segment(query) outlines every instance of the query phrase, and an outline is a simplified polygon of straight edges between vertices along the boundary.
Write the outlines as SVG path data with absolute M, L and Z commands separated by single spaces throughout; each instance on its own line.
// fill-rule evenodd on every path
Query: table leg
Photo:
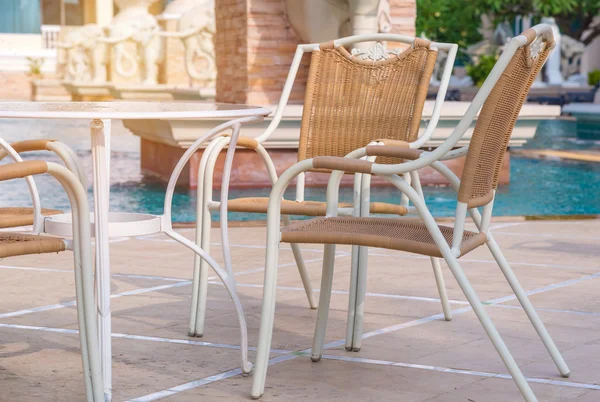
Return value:
M 94 212 L 96 253 L 95 257 L 98 310 L 98 319 L 99 339 L 105 398 L 109 402 L 112 398 L 112 352 L 111 343 L 110 272 L 108 226 L 110 179 L 110 138 L 111 120 L 94 119 L 90 124 L 93 171 Z

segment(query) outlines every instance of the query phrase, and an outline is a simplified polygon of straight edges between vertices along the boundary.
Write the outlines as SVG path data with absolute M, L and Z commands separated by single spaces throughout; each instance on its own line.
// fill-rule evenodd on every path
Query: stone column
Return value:
M 285 10 L 285 0 L 215 0 L 216 22 L 216 58 L 218 74 L 217 81 L 217 101 L 224 102 L 262 104 L 275 104 L 278 100 L 296 47 L 301 41 L 290 26 Z M 415 35 L 416 0 L 381 0 L 389 2 L 390 16 L 393 32 Z M 309 62 L 308 54 L 301 67 L 290 99 L 290 103 L 302 103 Z
M 103 26 L 107 26 L 111 21 L 113 17 L 114 13 L 113 0 L 83 0 L 84 19 L 84 23 L 87 24 L 94 23 Z
M 184 63 L 185 51 L 182 41 L 177 38 L 163 38 L 162 43 L 164 55 L 164 60 L 159 66 L 159 74 L 158 81 L 165 84 L 188 87 L 191 83 L 191 79 L 186 72 Z M 160 18 L 158 22 L 164 32 L 176 32 L 178 29 L 178 19 L 168 15 Z
M 237 103 L 271 104 L 277 102 L 292 59 L 295 48 L 299 41 L 290 27 L 285 16 L 283 0 L 215 0 L 216 24 L 216 36 L 217 92 L 217 101 Z M 302 100 L 301 93 L 302 83 L 292 97 L 292 101 Z M 306 75 L 306 71 L 301 71 L 299 76 L 301 82 Z

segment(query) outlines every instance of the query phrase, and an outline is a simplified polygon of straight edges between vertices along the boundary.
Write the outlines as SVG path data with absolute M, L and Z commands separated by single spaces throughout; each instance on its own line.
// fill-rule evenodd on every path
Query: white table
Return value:
M 254 116 L 259 121 L 271 112 L 266 108 L 244 105 L 220 104 L 185 102 L 0 102 L 0 118 L 49 119 L 83 119 L 90 120 L 91 145 L 93 164 L 93 183 L 94 205 L 93 230 L 96 240 L 96 261 L 99 331 L 105 396 L 109 401 L 112 397 L 112 382 L 110 282 L 109 236 L 131 236 L 155 233 L 163 231 L 165 225 L 164 216 L 129 213 L 109 213 L 110 175 L 110 135 L 112 119 L 165 120 L 199 120 L 204 119 L 230 121 Z M 58 215 L 44 219 L 44 232 L 62 236 L 71 236 L 70 215 Z

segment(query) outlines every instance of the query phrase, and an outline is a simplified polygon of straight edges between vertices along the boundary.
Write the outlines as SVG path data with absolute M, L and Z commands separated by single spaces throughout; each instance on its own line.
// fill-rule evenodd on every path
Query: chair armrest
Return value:
M 401 145 L 370 145 L 366 147 L 366 156 L 389 157 L 395 157 L 400 158 L 406 160 L 415 160 L 419 158 L 423 152 L 422 150 L 409 148 Z
M 344 157 L 324 156 L 319 156 L 312 159 L 312 164 L 314 169 L 322 169 L 335 170 L 354 173 L 363 173 L 370 174 L 373 162 L 359 159 L 352 159 Z
M 259 146 L 260 144 L 255 138 L 243 136 L 239 136 L 236 145 L 237 146 L 244 148 L 256 150 Z M 228 133 L 221 136 L 225 137 L 231 137 L 231 134 Z
M 26 140 L 22 141 L 14 142 L 10 144 L 13 149 L 18 153 L 28 152 L 35 151 L 41 151 L 48 150 L 47 144 L 54 142 L 57 140 L 49 139 L 35 139 L 33 140 Z M 4 149 L 0 149 L 0 160 L 7 156 L 8 152 Z
M 455 149 L 449 152 L 444 156 L 439 160 L 450 160 L 460 158 L 466 156 L 468 152 L 469 145 L 466 145 L 460 148 L 456 149 Z
M 386 146 L 396 146 L 406 148 L 410 148 L 410 143 L 402 140 L 384 139 L 377 139 L 370 143 L 374 145 L 375 145 L 374 142 L 381 143 Z
M 22 178 L 33 175 L 43 174 L 48 172 L 48 164 L 44 161 L 36 160 L 31 161 L 17 162 L 0 166 L 0 181 Z

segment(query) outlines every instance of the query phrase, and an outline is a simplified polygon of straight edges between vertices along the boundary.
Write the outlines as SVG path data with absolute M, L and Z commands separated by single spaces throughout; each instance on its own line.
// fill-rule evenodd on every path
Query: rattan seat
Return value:
M 321 217 L 294 223 L 294 224 L 282 228 L 281 242 L 298 243 L 341 244 L 375 247 L 405 251 L 429 256 L 443 258 L 441 253 L 424 223 L 417 219 L 379 218 L 364 217 Z M 486 243 L 487 239 L 485 234 L 465 230 L 460 248 L 461 256 Z M 451 247 L 454 228 L 438 225 L 447 243 Z
M 34 212 L 33 208 L 23 207 L 8 207 L 4 208 L 0 208 L 0 228 L 9 228 L 13 227 L 33 225 L 34 221 Z M 49 216 L 63 213 L 59 210 L 42 208 L 41 212 L 43 216 Z
M 35 235 L 30 235 L 18 233 L 0 232 L 0 258 L 23 255 L 49 253 L 65 251 L 65 243 L 63 239 L 45 236 Z
M 326 203 L 317 201 L 304 201 L 282 200 L 281 213 L 285 215 L 326 216 Z M 267 213 L 269 197 L 249 197 L 229 200 L 227 205 L 228 211 L 233 212 L 258 213 Z M 369 211 L 373 214 L 383 214 L 406 215 L 408 212 L 406 206 L 380 202 L 371 202 Z M 339 203 L 339 208 L 352 208 L 352 204 L 348 203 Z

